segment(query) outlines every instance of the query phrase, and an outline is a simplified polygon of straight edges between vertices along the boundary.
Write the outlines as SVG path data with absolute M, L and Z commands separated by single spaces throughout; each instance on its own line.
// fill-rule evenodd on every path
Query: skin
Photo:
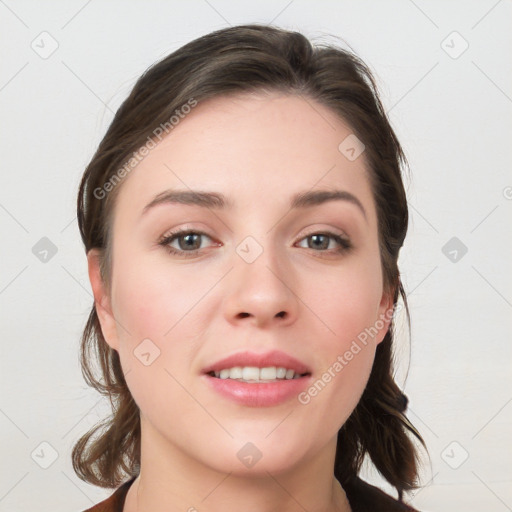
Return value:
M 94 249 L 88 253 L 89 276 L 103 333 L 108 344 L 119 352 L 128 386 L 141 412 L 142 446 L 141 473 L 128 492 L 124 512 L 207 510 L 211 512 L 242 510 L 250 512 L 350 510 L 344 491 L 333 475 L 337 433 L 357 404 L 370 374 L 377 344 L 381 342 L 389 326 L 389 320 L 306 406 L 295 398 L 273 407 L 248 407 L 231 402 L 208 388 L 200 377 L 203 367 L 242 349 L 260 352 L 279 348 L 311 366 L 313 382 L 337 360 L 365 328 L 372 326 L 394 305 L 384 290 L 378 244 L 377 217 L 363 154 L 351 162 L 337 149 L 352 129 L 327 108 L 310 99 L 280 94 L 245 95 L 210 99 L 199 104 L 123 181 L 114 214 L 112 281 L 110 294 L 100 278 L 98 252 Z M 234 202 L 233 208 L 222 211 L 181 204 L 158 205 L 141 217 L 142 209 L 159 193 L 174 188 L 221 192 Z M 366 216 L 349 201 L 333 201 L 293 212 L 288 208 L 291 195 L 313 189 L 341 189 L 356 195 L 366 212 Z M 174 228 L 194 229 L 208 233 L 198 241 L 199 254 L 187 258 L 170 254 L 157 240 Z M 252 264 L 239 257 L 235 248 L 249 235 L 264 249 Z M 310 236 L 327 231 L 347 236 L 353 249 L 337 254 L 338 243 L 330 237 L 317 249 Z M 146 337 L 160 350 L 160 355 L 147 367 L 133 353 Z M 243 466 L 236 454 L 247 442 L 253 443 L 263 455 L 251 469 Z M 186 240 L 171 242 L 175 249 L 187 250 Z

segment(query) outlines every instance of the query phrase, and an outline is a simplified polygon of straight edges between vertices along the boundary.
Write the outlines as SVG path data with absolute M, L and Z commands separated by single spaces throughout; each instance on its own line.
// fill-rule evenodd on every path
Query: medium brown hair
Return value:
M 365 157 L 377 212 L 379 244 L 384 287 L 396 303 L 401 294 L 409 318 L 406 297 L 399 275 L 397 260 L 407 232 L 408 208 L 401 173 L 406 164 L 406 159 L 381 103 L 375 81 L 369 69 L 354 53 L 332 45 L 314 45 L 300 33 L 266 25 L 252 24 L 227 28 L 210 33 L 183 46 L 146 70 L 119 109 L 84 174 L 79 188 L 77 210 L 78 224 L 86 252 L 93 248 L 101 249 L 101 274 L 108 291 L 111 277 L 112 216 L 121 183 L 114 185 L 105 195 L 105 184 L 120 176 L 119 171 L 148 140 L 156 140 L 157 127 L 165 125 L 171 117 L 192 99 L 197 102 L 234 93 L 275 92 L 298 95 L 326 106 L 348 124 L 365 146 Z M 338 433 L 334 473 L 341 484 L 358 474 L 364 458 L 367 454 L 380 473 L 400 494 L 417 486 L 418 456 L 411 433 L 423 444 L 422 438 L 406 417 L 407 399 L 394 381 L 392 353 L 394 326 L 391 320 L 390 328 L 377 348 L 369 381 L 357 406 Z M 117 351 L 110 348 L 103 336 L 94 304 L 81 338 L 81 367 L 86 382 L 110 400 L 114 413 L 79 439 L 72 451 L 73 468 L 80 478 L 97 486 L 113 488 L 140 472 L 141 438 L 139 410 L 126 384 Z M 93 372 L 92 361 L 99 362 L 99 379 Z

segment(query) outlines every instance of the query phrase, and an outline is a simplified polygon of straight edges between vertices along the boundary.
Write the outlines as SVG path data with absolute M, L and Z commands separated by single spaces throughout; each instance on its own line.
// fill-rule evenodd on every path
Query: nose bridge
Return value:
M 239 217 L 239 221 L 235 227 L 236 232 L 242 234 L 243 238 L 235 245 L 235 250 L 238 256 L 237 263 L 242 268 L 246 266 L 248 271 L 254 265 L 257 267 L 258 273 L 270 273 L 269 267 L 276 272 L 278 266 L 285 264 L 283 257 L 283 247 L 278 247 L 278 227 L 272 214 L 272 207 L 266 208 L 261 204 L 253 203 L 253 207 L 242 216 Z M 248 273 L 253 274 L 252 270 Z
M 282 248 L 278 248 L 270 233 L 258 239 L 251 235 L 244 238 L 236 247 L 237 258 L 235 265 L 239 279 L 243 280 L 244 286 L 254 286 L 263 288 L 270 292 L 272 288 L 274 292 L 279 291 L 284 285 L 278 277 L 282 271 L 284 273 L 287 266 Z

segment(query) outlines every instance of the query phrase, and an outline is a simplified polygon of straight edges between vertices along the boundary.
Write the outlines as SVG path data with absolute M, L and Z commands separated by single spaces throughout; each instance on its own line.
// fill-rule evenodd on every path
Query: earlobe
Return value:
M 119 351 L 119 344 L 117 334 L 116 324 L 112 310 L 110 297 L 100 273 L 101 249 L 90 249 L 87 254 L 89 278 L 94 297 L 94 302 L 97 315 L 100 323 L 103 336 L 111 348 Z
M 383 292 L 380 304 L 378 310 L 378 317 L 375 323 L 375 326 L 378 330 L 378 334 L 376 336 L 376 344 L 381 343 L 385 337 L 390 327 L 391 321 L 393 316 L 393 312 L 394 306 L 392 295 L 389 293 Z

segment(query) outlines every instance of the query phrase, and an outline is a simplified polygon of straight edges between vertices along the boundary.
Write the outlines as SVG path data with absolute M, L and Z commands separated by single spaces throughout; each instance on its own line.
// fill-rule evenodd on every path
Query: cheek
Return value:
M 137 264 L 134 258 L 135 263 L 125 264 L 119 262 L 115 300 L 115 312 L 123 328 L 117 327 L 120 338 L 120 358 L 127 385 L 142 414 L 151 417 L 158 411 L 160 419 L 151 418 L 157 423 L 161 421 L 166 425 L 172 425 L 172 409 L 165 408 L 162 404 L 179 404 L 180 411 L 185 415 L 194 413 L 194 404 L 188 397 L 177 382 L 185 382 L 194 345 L 191 341 L 193 334 L 187 321 L 187 313 L 204 293 L 204 289 L 197 285 L 192 287 L 176 272 L 171 275 L 163 269 L 148 265 Z M 169 434 L 174 428 L 169 427 Z
M 342 268 L 338 274 L 332 276 L 320 287 L 314 283 L 305 283 L 307 289 L 317 292 L 308 291 L 307 301 L 318 318 L 329 332 L 323 338 L 326 348 L 329 347 L 334 350 L 343 350 L 347 344 L 373 325 L 377 318 L 377 314 L 382 295 L 382 283 L 379 262 L 375 259 L 364 262 Z
M 145 408 L 155 406 L 158 411 L 161 406 L 156 403 L 157 397 L 154 389 L 179 389 L 171 374 L 180 382 L 184 382 L 188 376 L 191 362 L 197 349 L 197 339 L 204 326 L 201 322 L 194 321 L 203 305 L 207 303 L 206 292 L 214 286 L 219 277 L 212 271 L 198 279 L 198 272 L 177 267 L 173 269 L 168 265 L 135 257 L 133 250 L 131 259 L 119 259 L 116 263 L 115 287 L 113 300 L 114 312 L 118 321 L 118 333 L 120 340 L 120 358 L 127 382 L 136 402 Z M 203 318 L 207 321 L 209 317 L 205 314 Z
M 326 408 L 339 414 L 332 416 L 333 428 L 343 424 L 357 404 L 369 377 L 374 359 L 376 343 L 372 335 L 378 318 L 376 314 L 382 293 L 379 261 L 375 259 L 371 262 L 366 262 L 360 265 L 354 265 L 339 274 L 326 285 L 321 287 L 316 286 L 317 293 L 308 295 L 308 304 L 315 313 L 322 334 L 315 338 L 316 352 L 315 356 L 321 370 L 301 402 L 308 403 L 320 416 Z
M 204 297 L 206 291 L 211 284 L 197 279 L 197 276 L 178 268 L 172 271 L 166 265 L 150 264 L 134 258 L 129 261 L 119 262 L 118 266 L 117 285 L 115 295 L 115 311 L 123 324 L 130 333 L 130 343 L 136 343 L 138 339 L 151 338 L 163 343 L 175 335 L 186 322 L 187 313 Z

